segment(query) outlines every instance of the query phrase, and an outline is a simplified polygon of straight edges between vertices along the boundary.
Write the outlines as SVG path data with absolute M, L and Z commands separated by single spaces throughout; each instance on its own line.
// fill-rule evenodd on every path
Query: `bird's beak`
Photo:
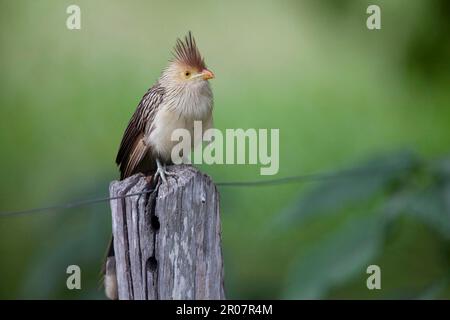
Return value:
M 209 69 L 204 69 L 201 73 L 204 80 L 206 80 L 213 79 L 215 76 L 212 71 L 208 70 Z

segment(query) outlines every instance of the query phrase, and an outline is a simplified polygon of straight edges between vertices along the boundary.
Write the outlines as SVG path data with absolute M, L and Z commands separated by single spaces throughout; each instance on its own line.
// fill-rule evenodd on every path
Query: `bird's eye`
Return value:
M 192 74 L 188 71 L 186 71 L 185 74 L 186 77 L 188 77 Z

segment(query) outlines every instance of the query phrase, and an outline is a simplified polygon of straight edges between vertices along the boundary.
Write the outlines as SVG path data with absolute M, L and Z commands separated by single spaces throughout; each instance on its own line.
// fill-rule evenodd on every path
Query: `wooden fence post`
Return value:
M 176 175 L 167 176 L 167 183 L 159 184 L 154 192 L 111 200 L 111 204 L 118 292 L 118 299 L 146 300 L 181 299 L 225 299 L 223 280 L 223 262 L 221 246 L 221 229 L 219 207 L 219 194 L 211 179 L 190 165 L 168 166 L 169 171 Z M 113 181 L 110 186 L 110 196 L 115 197 L 140 193 L 149 189 L 147 181 L 141 173 L 120 181 Z

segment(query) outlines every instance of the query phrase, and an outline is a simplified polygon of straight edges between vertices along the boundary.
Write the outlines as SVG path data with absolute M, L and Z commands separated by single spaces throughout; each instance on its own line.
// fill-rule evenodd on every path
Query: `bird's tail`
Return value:
M 108 298 L 112 300 L 118 300 L 118 290 L 117 283 L 116 266 L 114 250 L 113 237 L 112 235 L 111 237 L 105 258 L 103 264 L 102 272 L 103 276 L 103 281 L 105 293 Z

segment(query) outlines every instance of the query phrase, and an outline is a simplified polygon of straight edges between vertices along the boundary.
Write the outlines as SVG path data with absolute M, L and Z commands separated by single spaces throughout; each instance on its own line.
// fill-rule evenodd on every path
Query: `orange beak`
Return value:
M 202 74 L 203 79 L 206 80 L 213 79 L 215 76 L 210 70 L 206 69 L 204 69 L 201 74 Z

